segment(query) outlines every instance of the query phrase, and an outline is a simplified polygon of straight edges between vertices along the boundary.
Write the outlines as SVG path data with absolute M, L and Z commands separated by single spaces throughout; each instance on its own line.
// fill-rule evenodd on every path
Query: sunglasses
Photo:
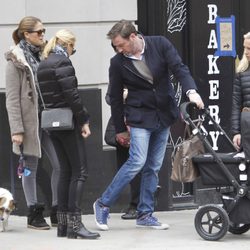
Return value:
M 76 49 L 75 49 L 73 44 L 68 44 L 72 47 L 72 51 L 71 55 L 75 54 L 76 53 Z
M 45 34 L 46 30 L 47 29 L 43 29 L 39 30 L 33 31 L 28 31 L 28 33 L 36 33 L 40 36 L 43 34 Z

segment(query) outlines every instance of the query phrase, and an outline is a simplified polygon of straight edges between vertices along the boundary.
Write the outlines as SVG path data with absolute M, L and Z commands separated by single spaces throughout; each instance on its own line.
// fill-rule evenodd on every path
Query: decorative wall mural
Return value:
M 167 0 L 167 31 L 171 33 L 176 32 L 180 32 L 183 28 L 186 22 L 186 0 Z
M 181 32 L 183 28 L 186 23 L 186 0 L 167 0 L 167 31 L 171 33 L 177 32 Z M 180 83 L 176 80 L 172 74 L 170 74 L 170 79 L 173 86 L 175 90 L 175 96 L 178 106 L 180 105 L 182 94 L 182 89 Z
M 183 28 L 186 23 L 186 0 L 166 0 L 167 4 L 167 32 L 171 33 L 171 34 L 175 32 L 180 32 L 184 29 Z M 174 198 L 178 198 L 187 197 L 191 196 L 190 184 L 189 186 L 184 183 L 172 182 L 173 187 L 172 196 Z M 173 72 L 169 72 L 170 78 L 171 83 L 175 91 L 175 98 L 178 106 L 180 105 L 182 97 L 182 88 L 179 81 L 177 81 L 172 73 Z M 171 132 L 170 134 L 169 141 L 172 146 L 175 147 L 176 142 L 182 137 L 179 137 L 175 143 L 174 141 Z
M 175 91 L 175 99 L 177 103 L 178 107 L 179 106 L 181 101 L 182 95 L 182 88 L 179 82 L 177 81 L 172 73 L 170 73 L 170 81 Z

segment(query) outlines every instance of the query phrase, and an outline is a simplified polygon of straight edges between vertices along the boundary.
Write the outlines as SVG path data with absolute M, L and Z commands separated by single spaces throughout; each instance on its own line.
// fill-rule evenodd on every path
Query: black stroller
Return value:
M 250 184 L 248 180 L 250 176 L 250 164 L 245 162 L 245 159 L 241 157 L 234 157 L 238 152 L 224 153 L 216 153 L 213 149 L 206 137 L 207 136 L 201 123 L 198 127 L 191 118 L 192 111 L 197 109 L 196 104 L 188 102 L 182 104 L 180 108 L 184 121 L 190 125 L 192 130 L 192 133 L 197 135 L 203 142 L 206 149 L 207 153 L 193 157 L 192 160 L 195 166 L 199 168 L 202 184 L 215 187 L 219 194 L 222 204 L 209 204 L 200 207 L 195 217 L 195 227 L 198 234 L 205 240 L 213 241 L 221 239 L 228 231 L 234 234 L 242 234 L 246 232 L 250 229 Z M 204 122 L 207 119 L 212 122 L 216 130 L 221 132 L 231 146 L 236 151 L 232 142 L 220 125 L 211 117 L 208 109 L 200 111 L 199 115 Z

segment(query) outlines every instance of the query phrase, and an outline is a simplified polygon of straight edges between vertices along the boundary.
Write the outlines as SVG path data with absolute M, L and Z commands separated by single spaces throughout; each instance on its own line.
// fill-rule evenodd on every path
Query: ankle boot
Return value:
M 57 227 L 57 236 L 60 237 L 66 237 L 67 235 L 67 213 L 65 212 L 59 212 L 58 210 L 57 215 L 58 224 Z
M 50 227 L 46 222 L 43 215 L 44 207 L 44 205 L 42 204 L 36 204 L 29 207 L 29 211 L 27 221 L 27 227 L 29 228 L 42 230 L 46 230 L 50 229 Z
M 81 213 L 77 212 L 79 213 L 68 213 L 67 216 L 67 237 L 72 239 L 76 239 L 78 237 L 86 239 L 95 239 L 99 237 L 100 237 L 99 233 L 94 233 L 87 230 L 81 221 Z
M 58 223 L 57 214 L 57 208 L 59 207 L 55 206 L 52 206 L 51 209 L 50 216 L 51 226 L 53 227 L 57 227 Z

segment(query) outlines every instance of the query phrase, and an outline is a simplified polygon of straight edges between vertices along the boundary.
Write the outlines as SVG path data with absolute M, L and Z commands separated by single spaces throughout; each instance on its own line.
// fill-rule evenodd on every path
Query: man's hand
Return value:
M 190 93 L 188 96 L 190 102 L 196 103 L 196 104 L 199 109 L 203 109 L 204 108 L 204 104 L 200 96 L 197 92 L 193 93 Z
M 130 135 L 128 131 L 124 131 L 126 132 L 123 132 L 116 134 L 116 139 L 119 144 L 124 147 L 129 147 L 130 145 Z

